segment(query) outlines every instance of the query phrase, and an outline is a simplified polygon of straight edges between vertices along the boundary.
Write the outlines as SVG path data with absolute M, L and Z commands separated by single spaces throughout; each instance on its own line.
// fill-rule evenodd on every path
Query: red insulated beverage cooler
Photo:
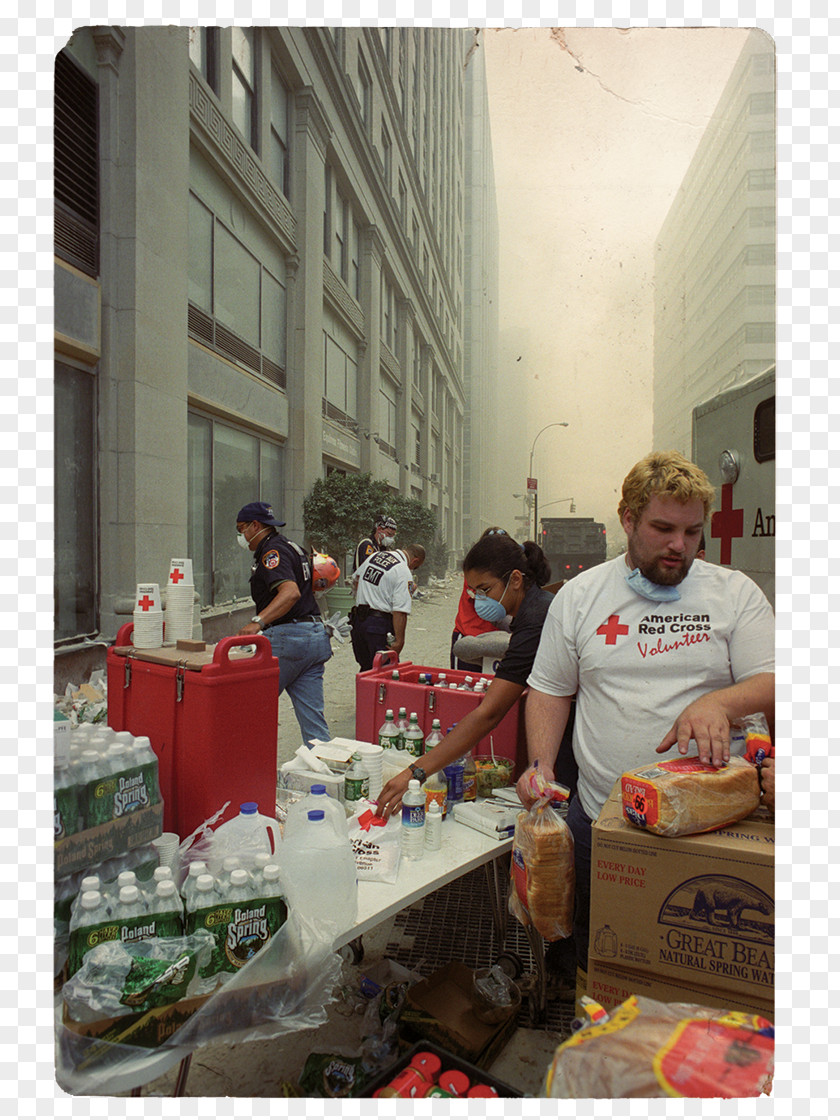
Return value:
M 197 650 L 168 647 L 141 649 L 131 646 L 132 623 L 122 626 L 107 654 L 108 722 L 111 728 L 149 737 L 159 761 L 159 782 L 164 805 L 163 829 L 184 838 L 229 801 L 223 820 L 237 816 L 241 802 L 257 801 L 261 813 L 274 817 L 276 796 L 279 666 L 267 638 L 260 635 L 225 637 L 216 645 Z M 252 655 L 242 650 L 242 646 L 256 646 Z
M 445 674 L 446 683 L 461 685 L 469 675 L 476 681 L 481 677 L 479 673 L 415 665 L 411 662 L 398 662 L 396 653 L 385 651 L 375 655 L 372 669 L 356 675 L 356 739 L 363 742 L 378 742 L 378 732 L 385 720 L 386 710 L 391 709 L 396 719 L 400 707 L 404 707 L 409 715 L 415 711 L 425 738 L 432 729 L 432 719 L 439 718 L 441 731 L 445 734 L 450 726 L 459 721 L 483 700 L 483 694 L 459 689 L 440 688 L 437 683 L 440 674 Z M 524 729 L 524 702 L 528 691 L 527 687 L 492 733 L 479 741 L 471 753 L 475 756 L 493 756 L 513 760 L 515 776 L 527 767 L 527 753 Z M 420 682 L 420 676 L 431 677 L 431 684 Z

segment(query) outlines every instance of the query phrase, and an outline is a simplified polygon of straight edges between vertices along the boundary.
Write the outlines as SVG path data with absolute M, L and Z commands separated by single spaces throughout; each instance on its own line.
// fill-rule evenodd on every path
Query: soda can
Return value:
M 461 1097 L 465 1096 L 470 1086 L 470 1078 L 462 1071 L 453 1069 L 443 1072 L 438 1079 L 439 1084 L 452 1096 Z
M 430 1082 L 417 1070 L 409 1066 L 400 1072 L 395 1077 L 382 1091 L 382 1096 L 398 1096 L 402 1098 L 417 1098 L 425 1096 L 427 1091 L 431 1086 Z

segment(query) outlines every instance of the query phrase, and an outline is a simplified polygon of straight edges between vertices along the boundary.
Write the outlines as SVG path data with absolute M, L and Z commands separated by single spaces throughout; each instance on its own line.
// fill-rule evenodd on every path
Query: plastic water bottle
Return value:
M 216 877 L 216 884 L 218 889 L 224 890 L 229 885 L 232 872 L 240 868 L 240 862 L 237 856 L 227 856 L 223 861 L 221 869 Z
M 424 752 L 424 740 L 422 731 L 419 726 L 417 712 L 412 712 L 410 716 L 408 727 L 404 735 L 404 749 L 415 757 L 421 757 Z
M 128 885 L 120 887 L 118 897 L 112 908 L 111 915 L 111 920 L 119 926 L 119 939 L 125 943 L 143 939 L 155 935 L 149 928 L 147 909 L 137 885 Z
M 192 861 L 189 865 L 187 874 L 181 886 L 180 893 L 186 904 L 188 904 L 189 898 L 197 883 L 197 879 L 202 875 L 207 874 L 207 865 L 205 861 Z
M 475 802 L 477 794 L 477 775 L 476 766 L 471 754 L 468 751 L 462 758 L 464 768 L 463 773 L 463 800 L 466 802 Z
M 224 856 L 237 855 L 240 860 L 240 866 L 250 871 L 253 867 L 253 857 L 259 852 L 265 852 L 271 855 L 277 853 L 282 837 L 276 819 L 259 814 L 257 802 L 241 803 L 239 815 L 219 826 L 213 834 L 208 863 L 210 871 L 215 874 L 221 867 Z
M 97 941 L 96 934 L 99 928 L 110 922 L 110 914 L 101 893 L 97 891 L 87 891 L 82 894 L 78 911 L 71 919 L 69 929 L 69 946 L 68 975 L 73 975 L 81 966 L 85 954 Z
M 379 745 L 384 749 L 398 749 L 399 732 L 394 719 L 393 709 L 387 709 L 385 721 L 379 729 L 378 738 Z
M 203 911 L 214 906 L 219 900 L 219 896 L 213 876 L 205 871 L 196 876 L 190 885 L 184 900 L 185 907 L 185 931 L 188 935 L 194 931 L 198 923 L 198 915 Z
M 442 741 L 444 737 L 440 725 L 440 719 L 434 718 L 432 722 L 432 727 L 425 741 L 425 752 L 427 753 L 432 750 L 435 746 Z
M 316 926 L 323 925 L 340 932 L 353 926 L 357 911 L 356 865 L 349 838 L 340 839 L 325 820 L 323 810 L 309 810 L 306 827 L 284 843 L 284 878 L 291 909 L 300 913 L 304 919 Z
M 79 804 L 78 787 L 71 770 L 69 751 L 65 754 L 56 754 L 54 769 L 54 841 L 58 842 L 79 831 Z
M 444 772 L 447 782 L 447 809 L 451 810 L 454 805 L 464 800 L 464 769 L 463 758 L 458 758 L 444 768 Z
M 468 691 L 466 690 L 472 691 L 473 688 L 474 678 L 468 674 L 464 679 L 460 687 L 462 691 L 463 690 Z
M 352 764 L 345 774 L 344 789 L 345 803 L 351 805 L 357 801 L 369 798 L 369 775 L 364 763 L 362 755 L 357 751 L 352 757 Z
M 422 858 L 424 850 L 425 796 L 417 779 L 411 779 L 408 784 L 408 788 L 402 799 L 401 834 L 401 850 L 404 857 L 410 860 L 416 860 Z
M 172 881 L 173 877 L 172 872 L 168 865 L 162 865 L 154 869 L 152 879 L 155 887 L 157 883 L 164 881 Z
M 402 750 L 406 749 L 405 744 L 405 736 L 409 726 L 406 709 L 405 707 L 400 707 L 396 724 L 398 732 L 398 740 L 395 747 Z
M 442 688 L 446 688 L 446 673 L 439 673 L 437 679 L 437 686 Z
M 184 917 L 182 903 L 175 884 L 172 880 L 165 880 L 157 883 L 154 893 L 149 903 L 149 923 L 154 923 L 155 929 L 153 936 L 162 938 L 182 936 L 184 928 Z
M 108 902 L 101 882 L 98 875 L 88 875 L 83 878 L 79 886 L 79 890 L 71 905 L 70 918 L 71 923 L 78 914 L 81 909 L 81 903 L 82 899 L 86 893 L 96 892 L 100 895 L 107 909 Z
M 440 805 L 437 801 L 432 801 L 427 810 L 425 819 L 424 832 L 424 846 L 427 851 L 436 851 L 440 849 L 442 836 L 442 822 L 443 818 Z
M 346 837 L 348 833 L 346 812 L 338 801 L 327 794 L 326 787 L 322 784 L 317 783 L 310 787 L 309 794 L 289 806 L 284 830 L 284 842 L 306 825 L 308 811 L 318 809 L 324 810 L 325 818 L 335 830 L 338 837 Z

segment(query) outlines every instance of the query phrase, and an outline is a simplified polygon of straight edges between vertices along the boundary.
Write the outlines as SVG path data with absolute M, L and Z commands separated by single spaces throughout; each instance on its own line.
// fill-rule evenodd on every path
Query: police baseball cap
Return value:
M 397 531 L 397 526 L 396 521 L 391 517 L 379 516 L 376 521 L 376 528 L 382 528 Z
M 255 521 L 268 525 L 279 527 L 285 526 L 286 522 L 275 519 L 271 505 L 265 502 L 252 502 L 241 508 L 236 518 L 237 523 L 248 523 Z

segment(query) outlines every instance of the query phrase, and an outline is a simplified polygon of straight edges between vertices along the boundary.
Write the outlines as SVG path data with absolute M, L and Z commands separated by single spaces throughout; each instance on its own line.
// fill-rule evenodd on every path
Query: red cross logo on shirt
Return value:
M 620 616 L 615 614 L 610 616 L 607 621 L 598 628 L 596 632 L 605 636 L 605 644 L 612 645 L 616 644 L 617 635 L 625 635 L 629 633 L 629 627 L 620 623 Z
M 178 582 L 184 578 L 184 573 L 180 569 L 176 568 L 170 573 L 170 581 L 177 585 Z
M 144 611 L 148 610 L 154 606 L 154 600 L 150 598 L 146 593 L 138 602 L 138 606 Z
M 732 538 L 742 538 L 744 534 L 743 525 L 744 509 L 733 509 L 733 483 L 722 484 L 721 491 L 721 510 L 714 513 L 711 518 L 711 537 L 721 539 L 720 554 L 720 564 L 725 565 L 731 565 Z

